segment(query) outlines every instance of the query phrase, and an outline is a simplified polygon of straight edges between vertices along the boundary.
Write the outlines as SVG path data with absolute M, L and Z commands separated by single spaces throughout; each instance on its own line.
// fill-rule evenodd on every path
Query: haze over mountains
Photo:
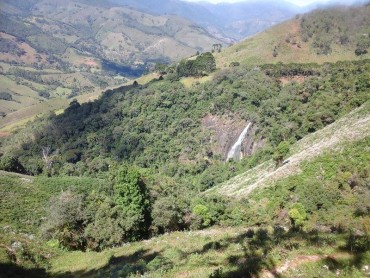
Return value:
M 215 5 L 206 2 L 192 3 L 178 0 L 146 1 L 142 0 L 138 1 L 128 0 L 110 0 L 113 2 L 122 5 L 126 5 L 136 7 L 141 9 L 159 14 L 176 14 L 189 19 L 204 27 L 213 34 L 221 38 L 226 42 L 236 41 L 256 33 L 293 16 L 297 13 L 301 12 L 305 10 L 287 2 L 281 1 L 272 1 L 268 0 L 260 1 L 250 1 L 235 3 L 223 3 Z

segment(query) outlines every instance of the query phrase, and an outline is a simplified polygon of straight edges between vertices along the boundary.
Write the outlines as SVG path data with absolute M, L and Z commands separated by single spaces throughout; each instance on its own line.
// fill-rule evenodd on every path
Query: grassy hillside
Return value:
M 369 58 L 369 50 L 370 44 L 368 20 L 370 13 L 370 6 L 347 9 L 335 8 L 331 10 L 318 10 L 308 14 L 302 15 L 293 19 L 277 25 L 227 49 L 216 55 L 217 65 L 222 68 L 229 67 L 231 62 L 237 62 L 250 65 L 281 62 L 286 63 L 321 63 L 348 60 L 360 60 L 365 58 Z M 366 52 L 356 53 L 360 49 L 366 50 Z
M 302 162 L 306 163 L 323 153 L 326 153 L 343 148 L 342 144 L 353 141 L 361 140 L 370 136 L 370 103 L 368 102 L 360 108 L 354 111 L 330 125 L 314 133 L 307 136 L 292 146 L 289 154 L 286 158 L 286 164 L 280 167 L 276 167 L 274 162 L 271 160 L 249 170 L 248 171 L 229 180 L 225 183 L 211 189 L 209 193 L 216 192 L 222 195 L 232 196 L 236 198 L 245 198 L 255 190 L 261 186 L 265 186 L 276 183 L 275 181 L 297 173 L 302 172 Z M 363 158 L 366 165 L 368 159 Z
M 356 184 L 351 190 L 346 178 L 350 172 L 359 176 L 368 168 L 370 159 L 362 150 L 369 147 L 368 140 L 352 141 L 340 146 L 343 150 L 328 152 L 310 161 L 305 161 L 303 172 L 295 174 L 286 179 L 279 180 L 276 184 L 251 195 L 244 212 L 245 222 L 237 227 L 226 227 L 227 225 L 199 231 L 176 232 L 154 237 L 148 240 L 126 244 L 99 252 L 66 251 L 55 248 L 55 242 L 49 242 L 47 246 L 36 238 L 30 238 L 32 230 L 25 228 L 37 226 L 44 212 L 40 210 L 42 202 L 46 203 L 47 197 L 72 186 L 86 191 L 91 185 L 91 180 L 70 178 L 59 179 L 35 178 L 5 173 L 0 176 L 0 187 L 3 192 L 1 225 L 7 224 L 6 231 L 18 228 L 19 233 L 10 237 L 5 233 L 0 233 L 2 245 L 0 247 L 1 263 L 6 275 L 44 277 L 73 277 L 118 276 L 133 277 L 138 274 L 153 277 L 253 277 L 257 275 L 264 277 L 272 277 L 277 274 L 285 277 L 308 276 L 319 275 L 325 277 L 347 277 L 364 277 L 369 273 L 366 267 L 370 262 L 370 256 L 364 235 L 342 232 L 347 229 L 368 231 L 368 190 L 367 186 L 369 177 L 357 176 Z M 307 218 L 303 220 L 304 229 L 292 229 L 287 232 L 287 220 L 279 210 L 292 207 L 290 203 L 298 201 L 303 203 L 307 211 Z M 15 239 L 23 246 L 14 252 L 16 258 L 27 253 L 27 257 L 19 257 L 18 268 L 8 258 L 1 247 L 10 245 Z M 316 179 L 317 169 L 323 172 L 320 183 L 325 186 L 320 195 L 315 195 L 316 191 L 306 187 Z M 318 202 L 322 205 L 320 211 L 310 211 L 310 204 Z M 19 199 L 20 203 L 8 202 Z M 32 218 L 26 216 L 32 211 Z M 308 196 L 304 189 L 311 191 Z M 292 198 L 292 194 L 299 195 Z M 34 223 L 28 220 L 35 219 Z
M 46 110 L 41 108 L 47 106 L 50 99 L 69 99 L 89 93 L 99 94 L 103 90 L 124 84 L 128 77 L 137 77 L 156 62 L 172 62 L 212 47 L 214 43 L 220 42 L 202 28 L 183 18 L 168 15 L 156 16 L 130 8 L 104 3 L 76 1 L 67 1 L 57 4 L 52 1 L 46 0 L 37 2 L 21 1 L 5 1 L 2 6 L 0 28 L 1 45 L 0 50 L 0 82 L 2 89 L 0 93 L 6 94 L 7 99 L 0 98 L 0 107 L 1 117 L 0 128 L 9 125 L 13 125 L 15 116 L 19 119 L 19 126 Z M 66 108 L 65 102 L 57 107 L 53 104 L 57 101 L 52 101 L 46 111 Z M 24 111 L 29 111 L 24 117 Z

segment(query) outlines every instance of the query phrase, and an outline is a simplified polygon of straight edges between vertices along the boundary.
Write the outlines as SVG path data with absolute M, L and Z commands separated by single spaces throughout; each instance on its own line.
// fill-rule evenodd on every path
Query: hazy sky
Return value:
M 285 1 L 290 2 L 300 6 L 303 6 L 314 3 L 324 3 L 329 1 L 327 0 L 322 1 L 318 0 L 287 0 Z M 229 3 L 245 1 L 246 0 L 203 0 L 201 1 L 205 1 L 213 3 L 227 2 Z M 199 0 L 198 0 L 186 0 L 184 1 L 199 2 Z

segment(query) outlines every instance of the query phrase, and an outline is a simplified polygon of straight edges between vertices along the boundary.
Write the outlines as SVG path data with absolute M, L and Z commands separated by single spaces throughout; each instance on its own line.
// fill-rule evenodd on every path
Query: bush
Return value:
M 0 99 L 8 101 L 12 101 L 13 99 L 11 94 L 7 92 L 0 92 Z
M 205 75 L 212 72 L 216 69 L 216 64 L 214 56 L 209 52 L 207 52 L 200 55 L 194 60 L 182 60 L 177 67 L 176 72 L 177 70 L 177 76 L 179 77 L 196 76 L 200 76 Z
M 201 226 L 203 227 L 207 227 L 211 225 L 212 221 L 212 219 L 210 211 L 208 207 L 204 205 L 200 204 L 197 204 L 193 209 L 193 213 L 201 222 Z
M 47 214 L 47 221 L 44 227 L 44 236 L 47 238 L 53 238 L 58 240 L 62 246 L 72 250 L 85 250 L 85 240 L 83 237 L 83 224 L 84 220 L 83 215 L 83 196 L 69 190 L 64 192 L 63 192 L 58 196 L 51 198 Z
M 0 170 L 8 171 L 9 172 L 14 172 L 24 174 L 26 173 L 26 171 L 22 164 L 20 162 L 17 157 L 11 156 L 2 156 L 0 162 Z
M 290 148 L 290 146 L 289 142 L 285 141 L 281 141 L 283 142 L 280 142 L 278 146 L 277 146 L 275 151 L 273 155 L 274 159 L 276 163 L 276 166 L 280 166 L 282 164 L 283 160 L 289 152 Z
M 295 203 L 289 212 L 289 216 L 290 216 L 295 227 L 301 227 L 304 223 L 307 218 L 307 214 L 305 209 L 303 205 L 300 203 Z

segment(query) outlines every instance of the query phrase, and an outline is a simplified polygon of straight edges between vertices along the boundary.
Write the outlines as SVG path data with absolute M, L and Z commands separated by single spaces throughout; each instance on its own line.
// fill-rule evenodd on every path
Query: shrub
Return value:
M 2 156 L 0 162 L 0 170 L 19 173 L 24 174 L 26 173 L 26 171 L 22 164 L 20 162 L 17 157 L 11 156 Z
M 73 250 L 81 249 L 85 249 L 85 241 L 83 237 L 83 196 L 69 190 L 64 192 L 59 195 L 50 199 L 47 215 L 47 221 L 44 227 L 44 236 L 48 238 L 52 237 L 58 240 L 62 246 L 66 247 Z
M 12 101 L 13 99 L 11 94 L 7 92 L 0 92 L 0 98 L 1 100 Z
M 201 226 L 204 227 L 208 227 L 212 222 L 212 218 L 208 207 L 204 205 L 200 204 L 197 204 L 193 209 L 193 214 L 201 220 Z
M 299 227 L 301 227 L 304 223 L 307 218 L 307 214 L 305 209 L 303 205 L 300 203 L 295 203 L 292 207 L 290 211 L 289 210 L 289 215 L 293 222 L 294 226 Z

